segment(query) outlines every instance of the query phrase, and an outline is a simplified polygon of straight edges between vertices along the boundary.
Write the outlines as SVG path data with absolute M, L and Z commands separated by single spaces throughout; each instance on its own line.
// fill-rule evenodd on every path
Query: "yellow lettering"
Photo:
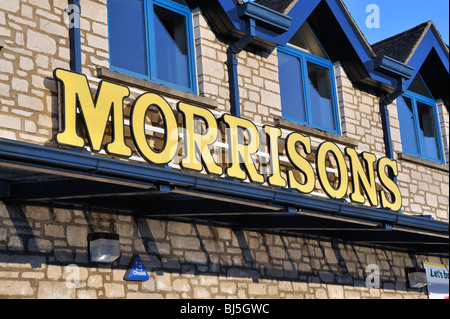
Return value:
M 78 147 L 85 147 L 84 139 L 78 135 L 76 119 L 78 101 L 83 119 L 91 149 L 97 152 L 101 150 L 102 145 L 111 110 L 113 109 L 112 115 L 113 129 L 113 141 L 106 145 L 106 151 L 111 154 L 129 157 L 133 151 L 125 144 L 123 123 L 124 119 L 123 112 L 123 99 L 130 95 L 127 87 L 104 81 L 99 83 L 95 104 L 92 97 L 87 79 L 84 75 L 57 68 L 54 72 L 54 77 L 62 83 L 65 109 L 64 112 L 64 131 L 56 135 L 56 141 L 60 144 Z
M 268 177 L 268 183 L 272 186 L 286 187 L 286 180 L 281 176 L 279 158 L 279 154 L 278 139 L 281 135 L 281 129 L 267 125 L 265 124 L 264 129 L 269 139 L 269 145 L 270 163 L 271 171 L 272 175 Z
M 392 160 L 388 158 L 382 158 L 378 161 L 377 170 L 378 174 L 381 184 L 392 194 L 393 198 L 392 202 L 387 199 L 385 191 L 381 190 L 380 192 L 381 206 L 385 208 L 388 208 L 394 211 L 400 210 L 402 205 L 402 197 L 398 186 L 394 182 L 388 175 L 386 168 L 391 168 L 394 176 L 398 176 L 398 171 L 397 162 Z
M 257 152 L 259 148 L 259 136 L 257 128 L 251 121 L 226 114 L 223 117 L 223 121 L 228 125 L 229 129 L 228 133 L 231 162 L 231 166 L 226 170 L 228 176 L 237 178 L 243 180 L 248 176 L 241 166 L 241 163 L 245 167 L 249 177 L 252 182 L 263 183 L 265 178 L 257 172 L 255 165 L 251 156 Z M 248 141 L 246 145 L 244 142 L 244 136 L 243 129 L 248 133 Z
M 402 198 L 399 188 L 391 177 L 398 175 L 397 162 L 387 158 L 377 159 L 376 155 L 366 152 L 359 154 L 352 148 L 345 148 L 346 158 L 339 147 L 331 142 L 323 142 L 318 148 L 315 155 L 315 167 L 307 158 L 312 155 L 311 138 L 299 133 L 290 133 L 285 140 L 286 155 L 292 167 L 288 168 L 284 177 L 281 170 L 279 142 L 283 132 L 279 128 L 264 124 L 264 141 L 267 140 L 270 159 L 270 173 L 266 173 L 268 185 L 279 187 L 287 187 L 305 194 L 313 192 L 316 186 L 316 176 L 325 194 L 332 198 L 341 199 L 347 195 L 349 182 L 349 171 L 346 160 L 350 163 L 352 190 L 349 197 L 352 202 L 363 204 L 368 200 L 372 206 L 380 206 L 396 211 L 401 210 Z M 208 174 L 223 175 L 225 170 L 221 166 L 227 166 L 225 173 L 230 177 L 262 184 L 265 180 L 265 175 L 257 170 L 257 153 L 260 147 L 260 133 L 254 123 L 246 119 L 226 114 L 218 121 L 210 110 L 179 101 L 177 107 L 178 111 L 183 117 L 183 156 L 180 162 L 180 167 L 200 172 L 205 169 Z M 111 141 L 106 142 L 105 149 L 107 153 L 119 156 L 130 157 L 133 150 L 125 143 L 124 128 L 124 100 L 131 93 L 127 87 L 106 81 L 100 81 L 94 101 L 87 76 L 62 69 L 55 69 L 54 78 L 62 85 L 63 107 L 61 114 L 62 120 L 60 131 L 55 137 L 56 143 L 76 147 L 84 147 L 86 138 L 92 151 L 97 153 L 102 149 L 106 131 L 111 131 Z M 158 164 L 169 164 L 179 153 L 179 132 L 178 121 L 169 103 L 162 97 L 153 93 L 144 93 L 135 100 L 131 110 L 130 123 L 131 135 L 138 152 L 148 162 Z M 221 134 L 218 124 L 227 126 L 226 133 L 228 140 L 228 162 L 223 162 L 213 155 L 214 147 Z M 153 126 L 147 114 L 150 108 L 157 108 L 164 123 L 164 129 L 154 130 L 146 124 Z M 162 133 L 163 138 L 154 136 L 155 140 L 146 132 L 151 130 Z M 379 181 L 383 188 L 378 192 L 375 178 L 375 162 Z M 336 169 L 327 168 L 327 161 L 336 162 Z M 162 147 L 153 147 L 154 143 L 163 142 Z M 80 127 L 87 133 L 79 132 Z
M 303 157 L 298 153 L 297 148 L 297 143 L 300 143 L 307 155 L 311 153 L 311 139 L 299 133 L 291 133 L 286 140 L 286 152 L 289 159 L 296 169 L 300 170 L 304 174 L 305 180 L 304 185 L 297 181 L 293 170 L 288 170 L 288 175 L 289 187 L 297 190 L 302 193 L 310 193 L 314 190 L 315 186 L 315 174 L 312 165 Z
M 319 181 L 323 189 L 328 196 L 332 198 L 341 199 L 346 195 L 348 186 L 348 172 L 344 156 L 338 147 L 338 146 L 331 142 L 323 142 L 319 147 L 317 151 L 316 158 L 316 167 L 318 174 Z M 326 167 L 326 163 L 327 155 L 330 151 L 332 153 L 337 163 L 337 167 L 339 175 L 339 183 L 336 189 L 331 185 L 327 175 Z
M 211 153 L 210 146 L 211 144 L 215 143 L 218 137 L 218 127 L 217 122 L 213 114 L 209 110 L 180 102 L 177 107 L 179 111 L 183 114 L 184 122 L 184 136 L 185 156 L 181 163 L 181 167 L 198 171 L 202 171 L 203 167 L 202 160 L 208 172 L 218 175 L 223 175 L 223 168 L 216 164 Z M 195 119 L 200 118 L 204 121 L 206 128 L 204 132 L 196 132 Z
M 131 129 L 133 138 L 138 151 L 147 161 L 158 164 L 167 164 L 174 158 L 177 152 L 178 142 L 178 125 L 174 114 L 170 106 L 164 98 L 156 94 L 151 93 L 147 93 L 140 96 L 135 102 L 132 108 L 131 115 Z M 147 141 L 147 138 L 145 132 L 145 119 L 148 108 L 152 106 L 157 107 L 160 111 L 163 118 L 165 129 L 165 137 L 164 146 L 162 150 L 158 152 L 151 149 Z
M 374 163 L 376 162 L 376 155 L 366 152 L 362 153 L 362 157 L 366 165 L 366 173 L 360 161 L 359 157 L 357 153 L 354 149 L 350 148 L 345 149 L 346 154 L 350 157 L 350 164 L 352 175 L 352 181 L 353 191 L 350 195 L 350 199 L 354 202 L 365 204 L 365 199 L 361 191 L 361 186 L 366 194 L 372 206 L 378 206 L 378 200 L 375 181 Z

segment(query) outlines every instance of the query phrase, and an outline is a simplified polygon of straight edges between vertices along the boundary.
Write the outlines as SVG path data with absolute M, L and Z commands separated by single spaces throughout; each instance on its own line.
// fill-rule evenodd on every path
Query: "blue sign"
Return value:
M 134 256 L 131 263 L 130 264 L 131 266 L 127 271 L 124 277 L 124 280 L 129 281 L 145 281 L 149 280 L 149 276 L 139 255 L 134 255 Z

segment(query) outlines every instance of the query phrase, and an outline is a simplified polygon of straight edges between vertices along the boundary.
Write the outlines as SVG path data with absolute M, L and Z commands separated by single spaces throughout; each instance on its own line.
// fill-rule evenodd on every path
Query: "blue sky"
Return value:
M 373 44 L 389 37 L 407 30 L 429 20 L 433 21 L 441 35 L 445 43 L 449 44 L 449 0 L 343 0 L 353 18 L 356 22 L 370 44 Z M 367 14 L 366 7 L 373 4 L 379 7 L 379 29 L 374 19 L 368 19 L 375 27 L 369 28 L 366 24 L 366 19 L 375 12 L 371 9 Z

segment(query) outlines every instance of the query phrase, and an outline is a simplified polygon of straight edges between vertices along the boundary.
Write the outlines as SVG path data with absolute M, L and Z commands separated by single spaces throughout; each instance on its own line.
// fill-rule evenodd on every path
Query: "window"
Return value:
M 401 97 L 397 101 L 397 105 L 403 151 L 404 153 L 437 162 L 444 163 L 441 140 L 436 104 L 419 73 L 411 84 L 408 91 Z
M 182 0 L 108 0 L 108 15 L 110 58 L 110 68 L 115 71 L 151 81 L 185 91 L 196 93 L 196 84 L 194 64 L 194 51 L 190 10 Z
M 289 42 L 287 46 L 279 47 L 278 51 L 279 73 L 279 78 L 283 118 L 295 122 L 337 134 L 340 134 L 334 79 L 333 65 L 327 56 L 322 47 L 307 24 L 304 24 L 297 32 Z

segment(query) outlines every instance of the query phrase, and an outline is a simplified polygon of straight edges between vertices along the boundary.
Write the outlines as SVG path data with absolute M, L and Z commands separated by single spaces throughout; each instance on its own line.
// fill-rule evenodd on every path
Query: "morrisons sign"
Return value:
M 93 100 L 87 76 L 57 68 L 54 72 L 54 77 L 62 86 L 63 101 L 61 110 L 62 124 L 56 138 L 58 144 L 73 147 L 85 147 L 86 139 L 92 152 L 100 152 L 103 147 L 107 154 L 127 158 L 133 155 L 132 145 L 141 158 L 150 163 L 166 165 L 180 155 L 179 165 L 183 169 L 206 173 L 216 177 L 229 177 L 275 187 L 289 188 L 304 194 L 310 194 L 318 188 L 317 179 L 325 196 L 337 199 L 348 198 L 351 202 L 363 204 L 367 201 L 371 206 L 387 208 L 397 212 L 401 207 L 401 195 L 399 189 L 390 176 L 398 176 L 397 162 L 385 157 L 378 158 L 373 154 L 366 152 L 359 154 L 354 148 L 346 147 L 343 152 L 334 142 L 324 141 L 318 146 L 313 157 L 313 150 L 310 137 L 294 132 L 282 140 L 282 132 L 279 128 L 269 125 L 263 125 L 261 133 L 255 124 L 246 119 L 225 114 L 218 118 L 208 109 L 178 101 L 177 110 L 183 120 L 178 122 L 176 114 L 165 98 L 155 93 L 144 93 L 133 101 L 128 121 L 125 121 L 124 100 L 130 96 L 129 87 L 105 81 L 100 82 Z M 152 136 L 148 134 L 149 112 L 151 108 L 157 110 L 162 123 L 160 133 Z M 257 164 L 258 153 L 263 145 L 268 149 L 268 170 L 262 173 Z M 211 151 L 217 143 L 223 144 L 226 151 L 225 161 Z M 284 167 L 280 162 L 280 143 L 284 149 L 288 163 Z M 126 132 L 130 132 L 133 145 L 127 140 Z M 104 143 L 108 130 L 111 141 Z M 334 168 L 329 167 L 334 162 Z

